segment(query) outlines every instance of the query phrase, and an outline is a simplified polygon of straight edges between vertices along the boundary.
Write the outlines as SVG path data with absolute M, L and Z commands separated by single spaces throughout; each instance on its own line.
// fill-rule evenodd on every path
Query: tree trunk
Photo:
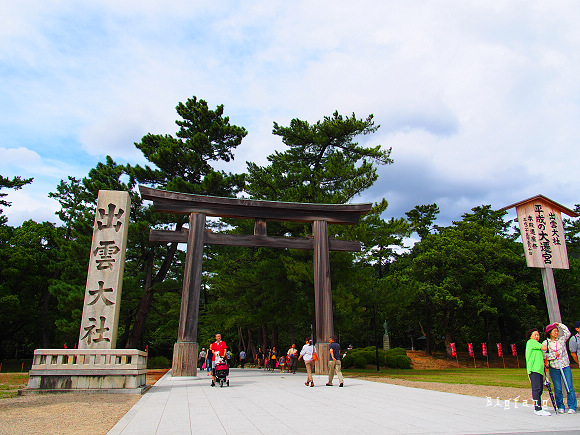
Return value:
M 117 342 L 118 344 L 118 348 L 126 348 L 127 341 L 129 336 L 129 334 L 131 331 L 131 326 L 134 316 L 134 311 L 132 311 L 126 316 L 125 321 L 125 326 L 123 335 L 119 338 Z
M 295 331 L 295 327 L 293 323 L 290 323 L 289 326 L 290 333 L 291 339 L 291 343 L 289 344 L 297 344 L 296 341 Z
M 272 328 L 272 338 L 271 342 L 273 348 L 274 347 L 278 348 L 278 328 L 275 324 Z
M 50 305 L 51 294 L 49 290 L 48 284 L 43 290 L 42 303 L 42 312 L 41 316 L 42 320 L 42 347 L 46 349 L 50 348 L 49 328 L 51 323 L 49 319 Z M 60 278 L 61 274 L 61 269 L 56 269 L 52 275 L 52 282 Z
M 450 345 L 452 342 L 452 336 L 450 331 L 449 330 L 449 323 L 446 312 L 444 312 L 443 315 L 443 325 L 445 333 L 445 343 L 447 358 L 452 359 L 451 349 Z
M 144 288 L 144 294 L 140 302 L 135 315 L 135 321 L 126 344 L 126 348 L 137 348 L 139 344 L 142 340 L 142 336 L 145 328 L 145 324 L 153 299 L 156 290 L 154 285 L 163 281 L 167 274 L 175 256 L 177 249 L 177 243 L 172 243 L 168 248 L 165 258 L 162 265 L 154 279 L 153 276 L 154 254 L 154 248 L 151 248 L 148 254 L 147 271 Z M 181 230 L 181 224 L 177 224 L 177 231 Z
M 246 350 L 246 354 L 251 357 L 251 358 L 254 362 L 256 359 L 256 355 L 257 353 L 255 345 L 253 341 L 252 334 L 252 330 L 249 328 L 247 328 L 247 340 L 248 346 Z
M 506 330 L 504 318 L 501 316 L 497 319 L 498 323 L 498 327 L 500 334 L 500 343 L 502 343 L 502 348 L 506 348 L 504 347 L 507 346 L 507 332 Z
M 242 352 L 241 351 L 246 349 L 246 345 L 245 345 L 241 326 L 238 326 L 238 352 Z
M 42 348 L 46 349 L 50 348 L 49 337 L 49 314 L 50 292 L 47 287 L 43 290 L 42 307 Z
M 487 317 L 485 318 L 486 334 L 487 340 L 487 344 L 491 344 L 492 340 L 491 339 L 491 327 L 490 325 L 491 323 Z
M 262 336 L 262 348 L 264 352 L 268 349 L 268 343 L 267 328 L 266 324 L 262 324 L 261 330 Z
M 429 307 L 429 301 L 428 297 L 425 300 L 425 330 L 421 324 L 421 327 L 423 334 L 426 338 L 426 353 L 432 356 L 433 348 L 433 343 L 431 329 L 431 311 Z

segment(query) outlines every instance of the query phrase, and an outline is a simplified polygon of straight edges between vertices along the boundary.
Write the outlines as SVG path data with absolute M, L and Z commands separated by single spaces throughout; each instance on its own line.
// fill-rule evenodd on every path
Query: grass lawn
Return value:
M 12 397 L 16 396 L 19 389 L 25 388 L 28 382 L 28 373 L 0 373 L 0 399 Z
M 521 388 L 529 388 L 530 384 L 525 369 L 507 368 L 479 368 L 475 369 L 471 368 L 431 370 L 406 370 L 381 368 L 379 372 L 374 369 L 346 369 L 342 371 L 346 377 L 380 377 L 402 379 L 413 381 L 436 382 L 455 384 L 466 384 L 499 386 Z M 0 373 L 0 399 L 16 396 L 18 390 L 26 387 L 28 380 L 28 373 Z M 580 370 L 572 370 L 575 385 L 580 385 Z
M 456 384 L 488 385 L 521 388 L 530 388 L 530 382 L 527 376 L 525 369 L 504 368 L 479 368 L 475 369 L 471 368 L 431 370 L 416 370 L 382 369 L 378 373 L 376 370 L 346 369 L 342 372 L 349 377 L 381 377 L 401 379 L 412 381 L 437 382 Z M 574 385 L 580 385 L 580 371 L 572 370 Z

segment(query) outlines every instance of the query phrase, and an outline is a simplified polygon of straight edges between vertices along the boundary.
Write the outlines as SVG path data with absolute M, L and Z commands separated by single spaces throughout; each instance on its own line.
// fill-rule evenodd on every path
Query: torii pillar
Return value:
M 180 317 L 177 341 L 174 346 L 174 351 L 172 363 L 172 376 L 197 376 L 197 370 L 198 347 L 197 339 L 200 295 L 203 252 L 205 236 L 205 228 L 206 216 L 202 213 L 191 213 L 189 217 L 189 228 L 187 240 L 187 246 L 181 303 Z
M 314 280 L 316 324 L 316 345 L 317 353 L 319 358 L 315 365 L 315 374 L 328 374 L 329 352 L 329 337 L 334 335 L 331 285 L 328 234 L 328 221 L 318 220 L 313 222 L 314 250 Z

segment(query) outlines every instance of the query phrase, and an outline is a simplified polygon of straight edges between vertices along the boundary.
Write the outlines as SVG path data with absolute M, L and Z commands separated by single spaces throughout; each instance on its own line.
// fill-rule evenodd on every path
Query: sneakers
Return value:
M 341 384 L 340 382 L 339 387 L 343 387 L 344 386 L 342 382 Z
M 558 413 L 563 414 L 565 413 L 565 409 L 563 408 L 559 408 L 558 411 Z
M 568 414 L 575 414 L 576 412 L 577 411 L 573 409 L 569 409 L 568 412 Z
M 215 382 L 212 381 L 211 386 L 214 387 L 215 386 Z
M 542 409 L 540 410 L 536 410 L 533 412 L 537 415 L 542 416 L 550 416 L 551 414 L 551 413 Z
M 326 386 L 332 386 L 334 385 L 330 383 L 326 383 Z

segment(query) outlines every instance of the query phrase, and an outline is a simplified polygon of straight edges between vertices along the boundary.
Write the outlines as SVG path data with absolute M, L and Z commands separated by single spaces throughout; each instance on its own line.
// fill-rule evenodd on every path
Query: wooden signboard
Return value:
M 528 267 L 540 268 L 543 282 L 549 318 L 551 323 L 556 322 L 561 322 L 561 318 L 555 282 L 552 269 L 569 269 L 569 265 L 565 241 L 565 236 L 561 214 L 563 212 L 572 217 L 578 217 L 577 213 L 541 195 L 536 196 L 500 209 L 502 211 L 515 207 L 516 209 L 527 263 Z
M 523 244 L 528 267 L 560 269 L 569 269 L 563 224 L 560 209 L 552 203 L 541 197 L 516 207 Z

